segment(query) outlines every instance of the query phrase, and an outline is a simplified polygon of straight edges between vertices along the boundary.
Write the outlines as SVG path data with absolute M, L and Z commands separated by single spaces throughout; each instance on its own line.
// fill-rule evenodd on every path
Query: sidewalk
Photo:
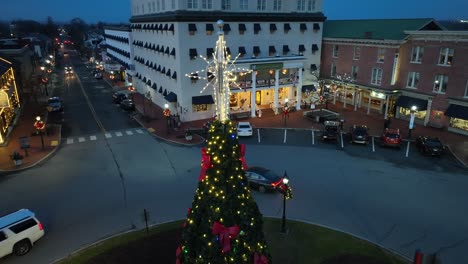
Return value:
M 40 136 L 30 136 L 34 131 L 33 125 L 35 117 L 40 110 L 40 106 L 33 103 L 24 105 L 23 112 L 10 136 L 6 146 L 0 146 L 0 171 L 20 170 L 36 165 L 53 153 L 60 144 L 60 127 L 50 126 L 53 130 L 48 135 L 44 135 L 45 150 L 42 150 Z M 136 108 L 133 118 L 157 138 L 176 144 L 190 146 L 199 146 L 205 139 L 194 133 L 192 141 L 185 140 L 185 129 L 202 129 L 204 124 L 212 119 L 183 122 L 179 128 L 175 129 L 166 127 L 166 118 L 161 107 L 155 105 L 139 93 L 134 93 L 133 98 Z M 349 127 L 355 124 L 363 124 L 368 126 L 370 134 L 378 137 L 384 126 L 383 116 L 377 113 L 366 114 L 365 110 L 361 109 L 355 111 L 352 105 L 344 109 L 341 103 L 329 104 L 327 109 L 340 113 L 345 120 L 344 131 L 348 131 Z M 468 167 L 468 137 L 456 134 L 435 128 L 417 125 L 412 134 L 413 139 L 421 135 L 439 137 L 461 163 Z M 261 118 L 249 118 L 244 120 L 250 122 L 256 128 L 284 128 L 285 124 L 281 115 L 275 115 L 266 108 Z M 291 113 L 286 125 L 288 128 L 311 129 L 322 130 L 323 126 L 303 116 L 303 112 L 309 110 L 299 110 Z M 28 157 L 23 158 L 23 164 L 17 167 L 14 166 L 10 156 L 15 150 L 24 155 L 24 151 L 19 148 L 19 139 L 23 136 L 29 136 L 31 147 L 28 151 Z M 406 138 L 408 121 L 404 120 L 392 119 L 390 128 L 399 128 L 403 136 Z M 113 85 L 118 86 L 118 82 Z
M 33 125 L 36 120 L 36 116 L 40 115 L 42 120 L 46 120 L 47 116 L 47 113 L 44 106 L 39 103 L 31 102 L 24 102 L 23 105 L 22 112 L 16 120 L 16 122 L 5 144 L 0 145 L 0 174 L 28 169 L 38 164 L 55 152 L 60 144 L 61 134 L 61 125 L 46 124 L 46 128 L 43 134 L 44 150 L 42 147 L 41 136 L 36 134 L 36 130 Z M 24 157 L 21 165 L 16 166 L 9 156 L 15 151 L 17 151 Z M 19 138 L 21 137 L 27 137 L 29 140 L 29 144 L 30 148 L 27 149 L 27 156 L 25 150 L 21 150 Z

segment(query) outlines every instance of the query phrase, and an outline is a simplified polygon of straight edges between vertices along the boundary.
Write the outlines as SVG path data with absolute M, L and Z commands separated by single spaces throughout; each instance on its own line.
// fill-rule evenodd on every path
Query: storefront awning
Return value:
M 214 101 L 212 95 L 204 95 L 202 96 L 196 96 L 192 97 L 192 104 L 195 105 L 210 104 L 214 104 Z
M 422 99 L 415 98 L 407 96 L 399 96 L 396 102 L 396 106 L 402 107 L 406 108 L 411 109 L 412 106 L 416 106 L 417 107 L 417 111 L 423 111 L 427 110 L 427 101 Z
M 452 104 L 451 103 L 445 112 L 445 115 L 450 117 L 457 118 L 461 119 L 468 120 L 468 107 L 459 105 Z
M 305 92 L 316 91 L 315 85 L 311 84 L 312 85 L 303 85 L 301 90 L 303 91 L 301 92 Z
M 171 92 L 169 94 L 164 97 L 168 102 L 177 102 L 177 95 L 175 93 Z

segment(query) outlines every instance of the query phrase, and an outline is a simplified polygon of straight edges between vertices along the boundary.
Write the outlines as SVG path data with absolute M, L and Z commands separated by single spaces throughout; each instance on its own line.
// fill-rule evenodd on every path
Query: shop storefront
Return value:
M 7 61 L 0 58 L 0 69 L 6 69 L 2 72 L 0 72 L 0 144 L 3 144 L 6 140 L 9 131 L 11 130 L 13 122 L 15 118 L 18 114 L 20 110 L 20 105 L 14 76 L 14 72 L 11 64 Z
M 408 120 L 410 119 L 411 112 L 414 111 L 415 121 L 416 123 L 423 124 L 427 114 L 427 100 L 406 96 L 403 95 L 397 98 L 395 105 L 396 107 L 396 118 Z
M 448 130 L 452 132 L 458 133 L 461 134 L 468 135 L 468 102 L 466 105 L 456 104 L 452 102 L 449 106 L 445 112 L 445 116 L 449 117 L 450 118 Z

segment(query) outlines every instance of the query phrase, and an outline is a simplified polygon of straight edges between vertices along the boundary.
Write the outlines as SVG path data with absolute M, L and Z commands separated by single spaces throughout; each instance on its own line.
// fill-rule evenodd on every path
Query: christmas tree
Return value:
M 196 264 L 246 263 L 265 264 L 272 262 L 263 232 L 263 218 L 256 203 L 251 195 L 245 172 L 246 166 L 244 157 L 245 153 L 245 145 L 239 144 L 235 128 L 229 118 L 229 100 L 230 94 L 229 81 L 233 73 L 229 68 L 229 56 L 226 51 L 226 46 L 222 30 L 222 21 L 217 21 L 220 29 L 212 66 L 208 68 L 208 80 L 215 88 L 214 93 L 216 101 L 216 119 L 209 127 L 207 141 L 207 147 L 202 149 L 202 161 L 198 187 L 191 207 L 188 211 L 180 241 L 180 245 L 176 250 L 177 264 Z

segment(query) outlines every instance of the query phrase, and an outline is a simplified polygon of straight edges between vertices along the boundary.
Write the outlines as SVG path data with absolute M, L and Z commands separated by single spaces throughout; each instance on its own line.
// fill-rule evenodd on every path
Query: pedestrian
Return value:
M 391 121 L 389 116 L 388 118 L 384 120 L 384 130 L 390 127 Z
M 261 118 L 262 114 L 262 110 L 260 109 L 258 109 L 258 117 Z

